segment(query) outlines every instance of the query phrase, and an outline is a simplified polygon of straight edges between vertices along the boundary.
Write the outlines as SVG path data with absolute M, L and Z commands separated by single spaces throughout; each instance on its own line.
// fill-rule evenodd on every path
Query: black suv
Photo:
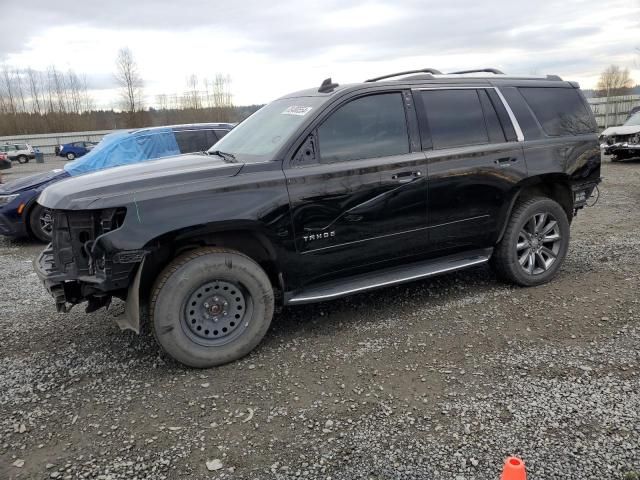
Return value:
M 563 81 L 558 76 L 534 77 L 507 76 L 494 69 L 448 74 L 425 68 L 342 86 L 326 80 L 318 87 L 288 95 L 269 104 L 238 125 L 204 155 L 139 163 L 66 180 L 46 189 L 38 201 L 53 212 L 53 243 L 37 258 L 36 269 L 61 311 L 87 300 L 87 313 L 109 304 L 112 296 L 127 300 L 120 326 L 138 331 L 147 318 L 159 344 L 171 356 L 189 366 L 207 367 L 235 360 L 253 350 L 268 330 L 276 303 L 291 305 L 322 301 L 490 262 L 500 278 L 522 286 L 541 285 L 556 275 L 567 253 L 570 222 L 600 181 L 600 155 L 594 118 L 576 83 Z

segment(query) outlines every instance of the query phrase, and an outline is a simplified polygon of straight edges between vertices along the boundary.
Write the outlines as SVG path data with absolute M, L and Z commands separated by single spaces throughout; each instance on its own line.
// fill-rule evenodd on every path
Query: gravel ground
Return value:
M 640 296 L 640 162 L 605 164 L 599 204 L 580 213 L 573 225 L 569 256 L 559 277 L 551 284 L 535 288 L 515 288 L 498 283 L 486 267 L 322 304 L 289 308 L 278 314 L 264 343 L 245 360 L 206 371 L 189 370 L 160 355 L 152 338 L 119 331 L 109 311 L 88 315 L 79 307 L 67 315 L 59 315 L 32 270 L 31 260 L 42 247 L 29 242 L 0 239 L 2 296 L 0 305 L 0 478 L 194 479 L 299 478 L 346 479 L 498 479 L 503 457 L 513 453 L 525 459 L 530 479 L 640 479 Z

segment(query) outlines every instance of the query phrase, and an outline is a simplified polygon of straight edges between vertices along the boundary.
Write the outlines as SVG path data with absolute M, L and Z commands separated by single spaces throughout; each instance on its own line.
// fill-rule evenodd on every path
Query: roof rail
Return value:
M 452 72 L 449 74 L 459 74 L 478 73 L 483 72 L 487 73 L 491 73 L 495 74 L 504 75 L 504 74 L 505 73 L 500 70 L 493 68 L 486 68 L 482 69 L 477 69 L 467 70 Z
M 404 75 L 418 73 L 428 73 L 434 75 L 439 75 L 443 73 L 438 70 L 431 68 L 423 68 L 425 69 L 412 70 L 395 73 L 369 79 L 364 82 L 374 82 L 385 79 L 399 76 Z

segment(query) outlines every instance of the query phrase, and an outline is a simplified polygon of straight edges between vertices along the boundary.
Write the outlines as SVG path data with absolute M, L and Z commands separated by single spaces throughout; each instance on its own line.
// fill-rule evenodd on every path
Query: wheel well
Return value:
M 235 250 L 246 255 L 255 261 L 264 269 L 272 284 L 274 290 L 280 290 L 282 286 L 280 272 L 273 247 L 266 237 L 258 231 L 252 230 L 205 231 L 188 229 L 183 231 L 172 232 L 156 239 L 146 245 L 146 249 L 152 252 L 147 256 L 141 279 L 140 293 L 149 294 L 155 280 L 162 270 L 177 256 L 186 251 L 204 247 L 221 247 Z
M 574 213 L 574 205 L 572 191 L 566 179 L 553 176 L 547 177 L 542 176 L 533 178 L 533 182 L 524 185 L 519 192 L 517 200 L 525 200 L 537 196 L 542 196 L 547 197 L 557 202 L 565 211 L 568 221 L 571 223 Z
M 516 202 L 521 201 L 525 201 L 530 198 L 538 196 L 542 196 L 552 199 L 562 206 L 570 224 L 574 215 L 574 207 L 572 191 L 565 176 L 550 174 L 552 175 L 535 177 L 527 179 L 526 183 L 518 185 L 514 194 L 512 195 L 510 204 L 506 206 L 502 213 L 502 228 L 498 235 L 497 242 L 501 240 Z

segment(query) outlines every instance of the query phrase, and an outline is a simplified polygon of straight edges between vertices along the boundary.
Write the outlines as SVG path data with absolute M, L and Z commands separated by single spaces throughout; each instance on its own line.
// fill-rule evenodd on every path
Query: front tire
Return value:
M 17 159 L 20 164 L 24 164 L 28 163 L 29 160 L 27 156 L 23 155 L 21 155 L 17 157 Z
M 523 286 L 532 286 L 539 285 L 549 282 L 558 272 L 566 256 L 569 244 L 570 228 L 565 211 L 558 203 L 548 198 L 536 197 L 518 203 L 515 208 L 509 220 L 503 237 L 495 249 L 491 259 L 491 263 L 496 273 L 501 279 Z
M 38 204 L 36 204 L 31 210 L 29 214 L 28 220 L 31 234 L 38 240 L 44 243 L 48 243 L 51 241 L 52 231 L 52 222 L 50 210 Z
M 71 161 L 75 159 L 76 157 L 74 153 L 70 152 L 66 154 L 66 156 L 67 160 Z
M 217 248 L 204 248 L 185 253 L 169 264 L 158 277 L 152 291 L 150 306 L 152 328 L 155 338 L 165 352 L 179 362 L 191 367 L 206 368 L 234 361 L 246 355 L 256 347 L 265 335 L 270 325 L 274 309 L 274 295 L 270 280 L 262 268 L 253 260 L 237 251 Z

